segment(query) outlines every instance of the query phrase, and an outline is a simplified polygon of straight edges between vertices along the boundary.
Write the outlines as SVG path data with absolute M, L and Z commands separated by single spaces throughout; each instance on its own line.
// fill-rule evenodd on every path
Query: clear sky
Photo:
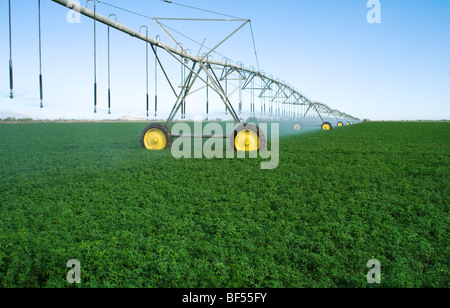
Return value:
M 331 107 L 363 119 L 384 120 L 450 119 L 450 0 L 381 0 L 381 24 L 367 22 L 368 0 L 176 0 L 175 2 L 252 20 L 252 24 L 260 67 L 265 72 L 286 81 L 313 100 L 321 101 Z M 42 0 L 43 64 L 45 108 L 39 109 L 37 0 L 12 0 L 14 81 L 16 99 L 9 100 L 9 67 L 8 0 L 1 0 L 0 8 L 0 118 L 11 116 L 17 117 L 83 119 L 112 119 L 128 116 L 145 118 L 145 44 L 117 31 L 111 32 L 113 114 L 107 115 L 107 27 L 98 24 L 98 62 L 99 112 L 93 115 L 93 21 L 85 17 L 73 24 L 67 22 L 68 9 L 48 0 Z M 105 0 L 104 2 L 135 11 L 150 17 L 216 18 L 221 17 L 157 0 Z M 164 24 L 209 47 L 213 46 L 240 24 L 229 22 L 186 22 L 164 21 Z M 246 26 L 218 50 L 221 54 L 244 65 L 257 67 L 253 47 L 250 27 Z M 120 23 L 137 30 L 142 25 L 148 25 L 151 37 L 159 35 L 165 44 L 175 45 L 154 21 L 121 11 L 100 3 L 97 10 L 101 15 L 117 14 Z M 158 95 L 160 103 L 160 118 L 166 117 L 175 100 L 159 71 Z M 188 100 L 188 114 L 201 113 L 205 104 L 204 92 Z M 168 70 L 179 83 L 180 66 L 161 51 L 161 56 Z M 154 109 L 154 56 L 150 52 L 150 108 Z M 199 46 L 172 32 L 193 54 L 197 54 Z M 224 108 L 218 101 L 214 108 L 219 118 Z M 221 56 L 215 55 L 214 60 L 222 60 Z

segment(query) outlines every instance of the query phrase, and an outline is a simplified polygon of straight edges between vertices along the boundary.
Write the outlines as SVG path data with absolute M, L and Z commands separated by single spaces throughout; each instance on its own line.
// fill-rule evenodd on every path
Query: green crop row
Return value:
M 280 140 L 280 164 L 276 170 L 260 170 L 261 159 L 174 159 L 170 151 L 150 152 L 140 148 L 139 137 L 146 123 L 76 124 L 0 124 L 0 287 L 73 287 L 66 280 L 68 260 L 80 260 L 82 282 L 75 287 L 291 287 L 449 287 L 449 243 L 450 123 L 366 123 L 325 132 L 319 131 L 285 137 Z M 381 285 L 367 284 L 367 263 L 372 258 L 381 262 Z

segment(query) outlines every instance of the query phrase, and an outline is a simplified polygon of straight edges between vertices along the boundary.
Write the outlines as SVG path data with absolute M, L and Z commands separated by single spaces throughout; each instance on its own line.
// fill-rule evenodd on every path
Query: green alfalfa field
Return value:
M 0 124 L 0 287 L 135 287 L 166 288 L 193 287 L 284 288 L 323 287 L 449 287 L 450 123 L 365 123 L 327 131 L 317 131 L 282 138 L 280 142 L 280 163 L 276 170 L 260 170 L 261 159 L 174 159 L 169 151 L 152 152 L 141 149 L 139 139 L 145 123 L 46 123 L 42 124 Z M 67 262 L 72 259 L 80 260 L 82 284 L 70 285 L 67 281 Z M 367 283 L 367 261 L 377 259 L 381 264 L 381 284 L 372 285 Z

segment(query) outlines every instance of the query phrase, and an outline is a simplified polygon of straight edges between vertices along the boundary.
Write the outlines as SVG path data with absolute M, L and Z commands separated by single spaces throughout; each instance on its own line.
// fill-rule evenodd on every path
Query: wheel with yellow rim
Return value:
M 298 131 L 302 129 L 302 127 L 300 123 L 295 123 L 293 126 L 293 130 Z
M 321 130 L 328 131 L 333 129 L 331 128 L 333 128 L 331 123 L 327 122 L 324 122 L 321 127 L 323 129 Z
M 260 151 L 265 150 L 267 146 L 267 142 L 266 138 L 264 134 L 256 125 L 250 124 L 244 124 L 236 129 L 230 141 L 232 149 L 239 152 L 249 152 Z
M 145 128 L 141 136 L 141 146 L 148 150 L 157 150 L 170 149 L 172 145 L 172 138 L 171 133 L 168 127 L 157 123 L 153 123 Z
M 339 127 L 343 127 L 344 126 L 342 122 L 338 122 L 337 126 Z
M 350 122 L 346 122 L 346 126 L 349 126 L 350 124 Z

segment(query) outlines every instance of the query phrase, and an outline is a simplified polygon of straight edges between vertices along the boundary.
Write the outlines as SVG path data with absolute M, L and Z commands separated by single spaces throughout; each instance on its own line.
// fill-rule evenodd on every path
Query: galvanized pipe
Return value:
M 236 66 L 221 62 L 208 59 L 208 55 L 225 41 L 249 22 L 250 21 L 245 21 L 242 25 L 210 51 L 200 57 L 189 54 L 183 50 L 179 50 L 140 33 L 130 28 L 120 24 L 75 3 L 70 0 L 51 0 L 54 2 L 74 10 L 87 17 L 94 19 L 94 24 L 97 21 L 127 34 L 131 36 L 150 43 L 156 56 L 156 51 L 155 47 L 161 48 L 174 55 L 177 55 L 184 58 L 203 65 L 207 64 L 226 67 L 227 66 L 234 69 L 242 74 L 247 72 L 250 76 L 244 85 L 244 89 L 252 80 L 257 75 L 264 78 L 278 86 L 278 90 L 283 92 L 287 96 L 285 90 L 297 93 L 309 106 L 318 112 L 317 109 L 312 103 L 300 93 L 285 84 L 256 72 L 250 69 Z M 272 100 L 273 101 L 280 99 L 277 93 Z M 318 113 L 319 117 L 323 117 Z M 158 58 L 159 65 L 161 64 Z M 12 61 L 10 64 L 12 68 Z

